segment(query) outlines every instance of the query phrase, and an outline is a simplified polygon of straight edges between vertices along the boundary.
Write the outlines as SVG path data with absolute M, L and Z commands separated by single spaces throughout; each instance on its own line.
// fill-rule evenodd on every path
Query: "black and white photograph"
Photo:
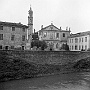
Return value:
M 0 0 L 0 90 L 90 90 L 90 0 Z

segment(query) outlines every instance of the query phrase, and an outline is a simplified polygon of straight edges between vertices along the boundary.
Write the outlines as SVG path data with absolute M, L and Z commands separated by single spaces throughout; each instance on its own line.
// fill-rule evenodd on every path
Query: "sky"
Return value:
M 30 8 L 30 4 L 31 5 L 33 12 L 33 28 L 37 31 L 41 29 L 41 25 L 43 25 L 43 27 L 45 27 L 49 25 L 53 22 L 54 25 L 59 28 L 62 27 L 63 30 L 67 28 L 65 27 L 70 27 L 71 29 L 71 33 L 75 33 L 87 31 L 90 31 L 90 0 L 0 0 L 0 21 L 13 22 L 18 23 L 20 22 L 25 25 L 28 25 L 28 12 Z

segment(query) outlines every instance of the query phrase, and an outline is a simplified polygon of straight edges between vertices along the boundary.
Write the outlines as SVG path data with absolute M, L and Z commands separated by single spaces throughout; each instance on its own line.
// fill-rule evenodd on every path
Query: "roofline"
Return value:
M 53 26 L 59 30 L 57 31 L 63 32 L 72 32 L 68 30 L 62 30 L 61 28 L 61 30 L 54 25 L 52 24 L 50 25 L 49 25 L 45 27 L 38 31 L 38 32 L 43 31 L 55 31 L 57 30 L 43 30 L 45 29 L 49 27 L 49 26 Z
M 74 34 L 70 34 L 72 35 L 67 38 L 71 38 L 83 36 L 90 35 L 90 31 L 85 31 L 87 32 L 82 32 Z
M 8 22 L 4 22 L 0 21 L 0 25 L 8 26 L 12 26 L 21 27 L 29 28 L 28 27 L 27 25 L 24 25 L 20 23 L 16 23 Z
M 37 32 L 44 31 L 54 31 L 57 32 L 55 31 L 59 32 L 57 31 L 62 32 L 70 32 L 72 31 L 60 30 L 61 29 L 57 30 L 44 30 L 42 29 Z

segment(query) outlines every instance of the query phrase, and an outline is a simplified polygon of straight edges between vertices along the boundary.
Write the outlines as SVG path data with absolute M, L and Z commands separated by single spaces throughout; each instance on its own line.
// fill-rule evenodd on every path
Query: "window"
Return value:
M 78 38 L 75 38 L 75 43 L 78 43 Z
M 81 50 L 81 46 L 79 44 L 79 50 Z
M 3 40 L 3 34 L 0 34 L 0 40 Z
M 65 33 L 63 33 L 63 37 L 65 37 Z
M 83 44 L 82 46 L 82 51 L 83 49 Z
M 70 38 L 70 42 L 71 44 L 71 40 Z
M 47 36 L 47 32 L 45 32 L 44 35 L 45 38 Z
M 87 37 L 85 37 L 85 42 L 87 42 Z
M 25 41 L 25 35 L 22 35 L 22 41 Z
M 83 43 L 83 39 L 82 37 L 82 41 Z
M 15 27 L 12 27 L 12 31 L 15 31 Z
M 73 44 L 73 40 L 72 38 L 72 42 Z
M 72 49 L 73 51 L 73 47 L 72 45 Z
M 71 46 L 69 46 L 69 47 L 71 51 Z
M 9 46 L 5 46 L 5 50 L 9 50 Z
M 87 50 L 87 45 L 85 45 L 85 50 Z
M 53 39 L 54 36 L 53 33 L 50 33 L 50 39 Z
M 0 25 L 0 30 L 3 30 L 3 26 Z
M 25 32 L 25 28 L 21 29 L 24 31 L 22 32 Z
M 75 46 L 75 50 L 79 49 L 78 48 L 76 44 Z
M 12 41 L 14 41 L 15 37 L 15 35 L 12 35 L 11 38 Z
M 2 45 L 0 45 L 0 51 L 2 49 Z
M 11 49 L 14 49 L 14 46 L 11 46 Z
M 56 45 L 56 48 L 60 47 L 59 46 L 58 42 Z
M 59 33 L 56 33 L 56 38 L 59 38 Z
M 22 46 L 22 50 L 24 50 L 24 46 Z
M 81 42 L 81 38 L 79 38 L 79 42 Z

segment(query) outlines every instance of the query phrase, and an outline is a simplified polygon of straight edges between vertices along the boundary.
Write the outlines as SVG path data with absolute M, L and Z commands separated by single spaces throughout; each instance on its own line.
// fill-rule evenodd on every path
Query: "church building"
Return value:
M 59 28 L 54 25 L 53 24 L 52 22 L 51 25 L 45 27 L 44 28 L 42 24 L 41 29 L 40 31 L 39 29 L 39 40 L 44 40 L 47 44 L 50 49 L 58 51 L 56 50 L 60 50 L 60 49 L 62 45 L 62 44 L 66 44 L 67 43 L 67 39 L 69 35 L 70 37 L 70 29 L 69 27 L 69 31 L 67 27 L 66 30 L 63 30 L 61 27 Z

